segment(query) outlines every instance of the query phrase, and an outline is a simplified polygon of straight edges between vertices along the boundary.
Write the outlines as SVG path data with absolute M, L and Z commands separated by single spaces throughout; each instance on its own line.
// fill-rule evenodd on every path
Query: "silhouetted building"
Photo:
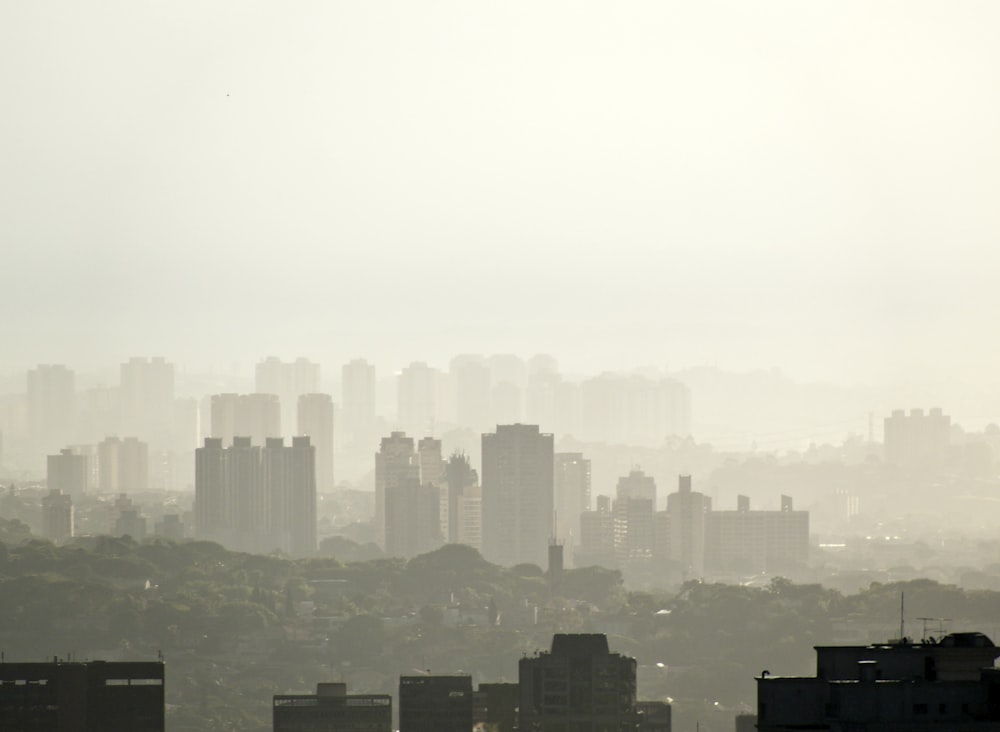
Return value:
M 445 463 L 442 456 L 441 440 L 430 437 L 424 437 L 419 440 L 417 447 L 421 483 L 437 487 L 440 502 L 438 513 L 440 524 L 439 529 L 442 537 L 446 537 L 448 533 L 449 520 L 448 513 L 448 494 L 446 488 L 446 478 Z
M 0 663 L 0 729 L 12 732 L 163 732 L 165 727 L 164 664 L 160 662 L 112 662 L 94 661 L 82 663 L 54 661 L 50 663 Z
M 517 710 L 519 699 L 519 688 L 517 683 L 480 683 L 474 694 L 474 706 L 473 715 L 475 724 L 488 732 L 515 732 L 517 721 Z
M 526 562 L 544 566 L 553 524 L 554 458 L 552 434 L 541 434 L 537 425 L 498 425 L 496 432 L 482 435 L 483 551 L 484 556 L 492 562 L 508 566 Z
M 464 517 L 459 517 L 459 505 L 471 490 L 478 487 L 478 476 L 465 454 L 461 453 L 454 453 L 448 460 L 444 467 L 445 475 L 447 506 L 446 516 L 448 525 L 445 537 L 449 543 L 469 543 L 459 538 L 468 513 Z M 481 516 L 481 493 L 477 490 L 475 496 L 479 502 L 479 509 L 477 513 Z M 477 545 L 481 543 L 481 521 L 475 533 L 479 539 Z
M 80 454 L 69 448 L 63 448 L 58 455 L 47 455 L 46 485 L 51 489 L 60 491 L 68 496 L 81 496 L 88 490 L 89 468 L 87 456 Z
M 401 676 L 399 683 L 399 732 L 471 732 L 473 724 L 473 693 L 471 676 L 427 675 L 423 676 Z
M 519 663 L 519 716 L 518 729 L 535 732 L 553 732 L 557 730 L 611 730 L 618 732 L 636 729 L 640 719 L 636 704 L 636 659 L 609 652 L 606 636 L 595 634 L 555 634 L 550 652 L 541 652 L 537 656 L 522 658 Z
M 1000 653 L 989 638 L 980 633 L 953 633 L 935 641 L 931 639 L 918 643 L 905 639 L 882 645 L 828 647 L 818 646 L 816 677 L 783 677 L 764 674 L 757 679 L 757 729 L 763 732 L 786 732 L 809 729 L 843 732 L 858 730 L 869 732 L 925 732 L 929 730 L 1000 731 L 1000 671 L 993 666 Z
M 672 709 L 669 703 L 656 701 L 638 701 L 636 705 L 639 716 L 638 732 L 671 732 L 672 724 Z
M 316 453 L 316 481 L 317 491 L 321 493 L 333 492 L 334 486 L 334 405 L 330 395 L 317 393 L 299 395 L 297 409 L 298 435 L 309 436 Z
M 97 445 L 98 488 L 101 493 L 138 493 L 147 491 L 149 487 L 149 454 L 148 445 L 134 437 L 127 437 L 123 439 L 116 437 L 108 437 Z
M 74 508 L 71 496 L 63 493 L 57 489 L 51 489 L 48 495 L 42 499 L 42 529 L 44 537 L 55 543 L 63 543 L 74 535 Z
M 387 526 L 386 505 L 387 495 L 404 484 L 420 483 L 420 467 L 412 438 L 406 436 L 405 432 L 395 431 L 388 437 L 382 437 L 379 450 L 375 456 L 375 515 L 376 541 L 383 550 L 387 549 L 386 538 Z
M 316 694 L 306 695 L 283 694 L 274 696 L 272 704 L 273 732 L 392 732 L 392 700 L 389 694 L 347 694 L 345 683 L 319 683 Z
M 757 726 L 757 718 L 755 714 L 744 713 L 736 715 L 735 720 L 735 732 L 756 732 Z
M 922 409 L 912 409 L 908 415 L 902 410 L 894 410 L 891 416 L 884 419 L 884 446 L 886 462 L 892 465 L 909 468 L 940 469 L 947 458 L 950 445 L 951 421 L 939 408 L 933 408 L 926 415 Z

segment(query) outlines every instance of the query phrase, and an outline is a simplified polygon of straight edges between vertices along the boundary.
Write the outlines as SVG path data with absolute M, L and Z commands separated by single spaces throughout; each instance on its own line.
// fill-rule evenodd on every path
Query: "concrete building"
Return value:
M 404 430 L 417 433 L 433 431 L 438 417 L 438 403 L 437 396 L 439 372 L 422 362 L 414 362 L 400 371 L 397 384 L 397 422 Z
M 706 566 L 712 570 L 751 573 L 772 572 L 806 562 L 809 554 L 809 512 L 794 510 L 792 497 L 781 496 L 781 511 L 755 511 L 750 509 L 750 499 L 739 495 L 736 510 L 710 511 L 706 516 Z
M 548 543 L 553 531 L 554 455 L 552 435 L 541 433 L 537 425 L 498 425 L 495 433 L 483 434 L 482 439 L 483 546 L 484 556 L 492 562 L 507 566 L 528 562 L 545 567 Z
M 343 422 L 344 428 L 349 434 L 349 444 L 359 447 L 374 432 L 376 409 L 376 376 L 375 367 L 362 359 L 354 359 L 342 367 L 342 387 Z
M 420 481 L 420 469 L 413 438 L 407 437 L 405 432 L 395 431 L 388 437 L 382 437 L 379 450 L 375 456 L 375 516 L 376 540 L 381 549 L 386 550 L 386 496 L 403 485 Z
M 616 566 L 617 561 L 615 551 L 614 515 L 612 511 L 610 498 L 606 496 L 598 496 L 595 510 L 583 512 L 580 517 L 581 532 L 579 545 L 574 550 L 574 566 L 581 567 L 595 565 L 609 567 Z
M 642 376 L 605 373 L 583 382 L 580 388 L 581 412 L 580 439 L 617 444 L 655 446 L 661 445 L 668 436 L 682 437 L 690 434 L 691 414 L 691 397 L 687 387 L 672 379 L 653 379 Z
M 315 694 L 290 694 L 274 695 L 272 703 L 273 732 L 392 732 L 392 697 L 387 694 L 347 694 L 345 683 L 319 683 Z
M 448 460 L 444 467 L 445 473 L 445 488 L 442 505 L 446 507 L 443 512 L 447 525 L 447 530 L 443 532 L 443 537 L 450 543 L 470 543 L 460 538 L 464 526 L 467 537 L 469 527 L 467 523 L 471 513 L 469 508 L 460 509 L 460 505 L 466 497 L 472 498 L 471 493 L 474 489 L 477 508 L 475 512 L 478 517 L 475 532 L 477 538 L 474 546 L 481 546 L 481 492 L 478 488 L 478 474 L 464 453 L 454 453 Z M 462 509 L 462 515 L 458 514 Z
M 50 489 L 59 491 L 69 496 L 81 496 L 85 494 L 89 486 L 90 467 L 87 456 L 79 453 L 70 448 L 64 448 L 56 455 L 48 455 L 47 460 L 46 483 Z
M 471 676 L 463 675 L 422 675 L 418 676 L 401 676 L 399 683 L 399 732 L 470 732 L 473 727 L 473 690 Z
M 757 679 L 757 729 L 761 732 L 789 732 L 793 730 L 818 729 L 842 732 L 861 730 L 868 732 L 927 732 L 931 730 L 952 730 L 967 732 L 1000 730 L 1000 671 L 993 666 L 1000 653 L 989 638 L 980 633 L 954 633 L 940 638 L 915 642 L 905 638 L 887 644 L 863 646 L 817 647 L 817 665 L 815 677 L 779 677 L 765 673 Z
M 385 552 L 387 556 L 410 558 L 439 548 L 443 543 L 440 524 L 440 490 L 435 485 L 410 479 L 387 491 L 385 496 L 386 526 Z
M 647 476 L 641 469 L 632 469 L 628 475 L 620 478 L 617 483 L 615 500 L 613 504 L 614 524 L 614 539 L 615 555 L 619 561 L 652 559 L 654 550 L 654 520 L 656 500 L 656 484 L 652 476 Z
M 300 356 L 294 361 L 285 362 L 271 355 L 258 363 L 255 369 L 255 391 L 259 394 L 269 394 L 277 396 L 280 406 L 280 424 L 288 431 L 296 425 L 296 407 L 301 396 L 320 392 L 320 365 Z M 266 435 L 251 435 L 258 442 L 262 442 L 264 437 L 291 437 L 292 435 L 278 433 Z M 245 431 L 238 434 L 250 434 Z
M 519 691 L 518 683 L 501 683 L 480 683 L 474 693 L 473 716 L 477 729 L 489 730 L 489 732 L 515 732 L 517 723 L 517 711 Z
M 705 572 L 705 548 L 707 515 L 711 510 L 711 499 L 700 492 L 693 491 L 691 477 L 682 475 L 679 479 L 678 491 L 669 495 L 667 499 L 666 521 L 661 524 L 666 535 L 662 538 L 661 542 L 668 552 L 666 559 L 676 564 L 686 578 L 700 578 Z
M 636 681 L 637 667 L 635 659 L 610 652 L 605 635 L 581 635 L 555 634 L 550 650 L 519 661 L 519 716 L 518 729 L 536 732 L 553 732 L 557 730 L 636 730 L 640 720 L 636 696 Z
M 470 546 L 482 552 L 482 490 L 477 484 L 465 489 L 456 502 L 456 516 L 457 534 L 454 542 Z
M 554 505 L 557 535 L 570 546 L 577 546 L 580 541 L 580 515 L 591 508 L 591 462 L 580 453 L 554 453 Z
M 907 414 L 902 410 L 896 410 L 888 417 L 884 419 L 884 449 L 886 463 L 903 468 L 928 469 L 939 469 L 943 467 L 947 459 L 950 446 L 951 422 L 950 417 L 944 414 L 940 408 L 933 408 L 927 414 L 921 409 L 913 409 Z
M 156 448 L 161 449 L 172 447 L 175 391 L 175 366 L 159 356 L 151 359 L 133 357 L 127 362 L 120 365 L 119 403 L 121 412 L 119 429 L 125 434 L 136 435 Z
M 333 492 L 335 486 L 334 475 L 334 405 L 330 394 L 310 393 L 298 396 L 297 413 L 297 434 L 308 436 L 316 452 L 316 479 L 317 491 L 321 493 Z
M 0 663 L 0 729 L 22 732 L 164 732 L 165 725 L 164 664 L 160 662 L 64 662 L 56 660 L 50 663 Z
M 282 437 L 281 408 L 278 395 L 265 393 L 243 394 L 226 393 L 211 396 L 211 436 L 222 439 L 225 446 L 231 446 L 235 436 L 249 437 L 254 444 L 262 445 L 268 437 Z
M 62 447 L 72 442 L 77 424 L 77 400 L 74 372 L 61 364 L 42 364 L 27 372 L 26 415 L 28 436 L 33 449 L 39 457 L 54 453 Z
M 148 444 L 134 437 L 119 438 L 109 437 L 98 444 L 97 451 L 98 481 L 98 490 L 102 493 L 140 493 L 149 490 L 149 451 Z
M 60 544 L 66 541 L 74 535 L 74 508 L 71 496 L 63 493 L 58 489 L 50 489 L 49 494 L 42 499 L 42 531 L 44 537 L 55 543 Z
M 456 409 L 456 416 L 459 426 L 481 433 L 488 428 L 491 412 L 491 377 L 490 370 L 482 356 L 476 355 L 466 355 L 454 357 L 450 363 L 449 370 L 454 386 Z

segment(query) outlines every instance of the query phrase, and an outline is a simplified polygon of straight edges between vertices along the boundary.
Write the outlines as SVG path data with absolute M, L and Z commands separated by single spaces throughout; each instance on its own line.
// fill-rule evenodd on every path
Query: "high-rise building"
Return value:
M 491 413 L 491 376 L 489 367 L 481 356 L 456 356 L 450 363 L 450 372 L 454 382 L 457 417 L 457 421 L 460 426 L 480 433 L 488 427 Z
M 587 635 L 555 634 L 550 652 L 542 652 L 533 657 L 523 657 L 519 663 L 519 729 L 553 732 L 557 730 L 613 730 L 617 732 L 637 729 L 640 719 L 637 707 L 637 664 L 635 659 L 609 651 L 606 635 Z
M 63 493 L 58 489 L 50 489 L 49 494 L 42 499 L 42 528 L 44 537 L 55 543 L 63 543 L 74 535 L 74 508 L 71 496 Z
M 47 460 L 47 471 L 46 476 L 48 488 L 56 490 L 69 496 L 81 496 L 87 491 L 89 475 L 88 459 L 86 455 L 79 454 L 71 448 L 63 448 L 58 455 L 48 455 Z
M 270 356 L 257 364 L 255 371 L 255 391 L 259 394 L 269 394 L 277 396 L 280 404 L 280 424 L 290 431 L 296 423 L 296 406 L 301 395 L 320 392 L 320 366 L 301 356 L 294 361 L 284 362 L 275 356 Z M 262 437 L 291 437 L 280 434 L 252 436 L 262 441 Z
M 0 728 L 22 732 L 101 732 L 105 731 L 164 732 L 165 726 L 164 664 L 160 662 L 91 661 L 82 663 L 54 661 L 50 663 L 0 663 Z
M 334 406 L 331 395 L 326 394 L 312 393 L 301 395 L 298 399 L 297 417 L 298 421 L 298 435 L 308 435 L 316 451 L 316 477 L 317 491 L 321 493 L 333 492 L 334 486 Z
M 584 511 L 580 516 L 580 544 L 575 548 L 573 557 L 574 565 L 580 567 L 595 565 L 609 567 L 616 565 L 614 534 L 614 518 L 610 498 L 606 496 L 599 496 L 595 510 Z
M 627 376 L 605 373 L 584 382 L 581 387 L 581 426 L 579 438 L 587 440 L 634 445 L 659 446 L 668 436 L 685 436 L 690 434 L 690 393 L 687 387 L 672 379 L 653 379 L 636 375 Z
M 437 402 L 436 395 L 438 384 L 438 372 L 423 362 L 414 362 L 401 370 L 398 378 L 397 393 L 397 421 L 406 431 L 419 432 L 432 431 L 437 417 Z
M 951 419 L 938 408 L 933 408 L 927 414 L 921 409 L 912 409 L 908 415 L 902 410 L 894 410 L 890 417 L 884 418 L 884 449 L 886 462 L 895 466 L 907 468 L 940 469 L 946 461 L 950 447 Z
M 315 452 L 307 436 L 293 438 L 292 446 L 285 446 L 283 438 L 268 438 L 263 447 L 252 445 L 250 438 L 236 437 L 231 447 L 223 449 L 221 438 L 206 438 L 204 446 L 196 451 L 195 517 L 197 537 L 219 542 L 231 548 L 243 551 L 266 552 L 278 549 L 297 556 L 310 556 L 316 547 L 316 507 Z
M 402 486 L 420 482 L 420 467 L 412 438 L 406 436 L 405 432 L 398 431 L 382 438 L 379 451 L 375 454 L 375 516 L 376 540 L 380 547 L 386 550 L 386 502 L 388 493 Z
M 437 549 L 443 542 L 440 527 L 440 491 L 437 486 L 411 478 L 386 491 L 385 498 L 385 553 L 389 556 L 408 558 Z
M 123 439 L 116 437 L 108 437 L 99 444 L 97 450 L 98 476 L 98 488 L 101 493 L 142 493 L 149 489 L 149 452 L 147 444 L 134 437 L 127 437 Z
M 26 401 L 28 434 L 34 449 L 39 456 L 55 453 L 61 447 L 72 442 L 76 426 L 77 409 L 75 379 L 75 373 L 64 365 L 52 364 L 42 364 L 27 372 L 27 397 Z
M 474 720 L 476 724 L 476 729 L 483 729 L 492 732 L 516 732 L 517 710 L 519 689 L 518 683 L 507 683 L 480 683 L 474 694 Z
M 443 532 L 443 537 L 450 543 L 470 543 L 459 538 L 462 531 L 463 521 L 469 521 L 471 506 L 465 509 L 465 517 L 459 518 L 459 504 L 467 493 L 478 487 L 478 476 L 467 457 L 464 453 L 455 453 L 450 457 L 445 466 L 445 482 L 446 486 L 445 497 L 441 503 L 447 507 L 443 512 L 447 521 L 447 531 Z M 481 494 L 477 489 L 476 494 L 476 512 L 481 520 Z M 481 540 L 481 523 L 476 533 L 477 539 L 476 547 L 480 546 Z M 467 533 L 470 527 L 466 527 Z
M 456 513 L 457 534 L 454 542 L 470 546 L 482 552 L 482 490 L 477 484 L 464 489 L 461 495 L 457 496 L 455 515 Z
M 256 444 L 263 444 L 268 437 L 281 437 L 281 410 L 278 396 L 273 394 L 259 393 L 239 395 L 230 393 L 211 396 L 211 436 L 221 438 L 227 446 L 232 444 L 235 436 L 248 437 Z
M 362 359 L 354 359 L 342 367 L 342 385 L 343 424 L 350 437 L 350 444 L 360 446 L 374 432 L 376 408 L 376 378 L 375 367 Z
M 160 356 L 149 359 L 134 357 L 120 366 L 119 402 L 121 411 L 120 429 L 126 434 L 136 435 L 158 449 L 172 446 L 175 388 L 175 367 Z
M 273 700 L 273 732 L 392 732 L 392 697 L 387 694 L 347 694 L 345 683 L 319 683 L 315 695 L 291 694 L 274 695 Z
M 614 516 L 615 553 L 619 560 L 644 560 L 653 558 L 654 546 L 654 520 L 656 500 L 656 485 L 652 476 L 647 476 L 642 470 L 634 469 L 627 475 L 618 480 L 613 510 Z
M 554 503 L 557 536 L 572 546 L 578 545 L 580 540 L 580 515 L 591 508 L 591 461 L 583 457 L 582 453 L 554 453 Z
M 401 676 L 399 683 L 399 732 L 469 732 L 473 727 L 473 691 L 471 677 L 464 675 L 422 675 L 418 676 Z
M 537 425 L 498 425 L 495 433 L 482 434 L 483 554 L 492 562 L 508 566 L 523 563 L 531 563 L 545 567 L 548 543 L 553 531 L 554 456 L 552 435 L 541 433 Z
M 439 531 L 443 539 L 447 537 L 449 521 L 448 512 L 448 493 L 446 487 L 446 481 L 445 462 L 442 457 L 441 440 L 429 436 L 420 439 L 417 448 L 421 483 L 432 485 L 438 489 L 440 504 L 438 511 L 440 524 Z
M 705 569 L 706 529 L 707 515 L 711 510 L 711 499 L 703 494 L 692 490 L 691 476 L 683 475 L 679 477 L 678 491 L 667 496 L 667 520 L 669 560 L 676 563 L 685 576 L 692 579 L 701 577 Z
M 773 572 L 808 561 L 809 547 L 809 512 L 794 510 L 791 497 L 782 496 L 781 511 L 751 511 L 749 497 L 739 496 L 736 511 L 710 511 L 706 517 L 706 566 L 714 570 L 753 573 Z

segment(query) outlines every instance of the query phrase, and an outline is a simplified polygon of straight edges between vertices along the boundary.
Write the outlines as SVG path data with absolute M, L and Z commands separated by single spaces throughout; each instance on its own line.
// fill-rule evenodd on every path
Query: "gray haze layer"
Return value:
M 442 363 L 454 352 L 553 352 L 567 368 L 588 372 L 647 363 L 674 368 L 708 362 L 735 369 L 780 366 L 803 380 L 914 384 L 914 400 L 951 404 L 997 389 L 995 324 L 1000 186 L 999 4 L 991 2 L 604 2 L 212 2 L 11 2 L 0 4 L 0 258 L 6 303 L 0 369 L 10 372 L 41 362 L 108 364 L 142 352 L 165 353 L 191 368 L 249 369 L 260 353 L 304 354 L 335 364 L 359 353 L 391 369 L 417 358 Z

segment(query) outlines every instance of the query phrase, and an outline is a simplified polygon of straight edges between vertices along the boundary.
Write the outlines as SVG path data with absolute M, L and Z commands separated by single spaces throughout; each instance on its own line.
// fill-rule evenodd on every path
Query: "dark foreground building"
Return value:
M 834 732 L 930 732 L 943 729 L 952 732 L 1000 732 L 1000 669 L 993 668 L 1000 651 L 987 636 L 980 633 L 956 633 L 918 643 L 907 639 L 882 645 L 829 647 L 817 647 L 816 677 L 774 677 L 765 672 L 757 679 L 758 695 L 757 729 L 761 732 L 789 732 L 793 730 L 827 730 Z
M 471 677 L 466 675 L 431 675 L 427 676 L 401 676 L 399 687 L 399 732 L 469 732 L 473 725 L 473 693 Z
M 273 732 L 392 732 L 392 701 L 390 695 L 376 694 L 347 695 L 345 683 L 319 683 L 316 695 L 274 695 L 273 700 Z
M 50 663 L 0 663 L 0 730 L 12 732 L 163 732 L 165 728 L 164 715 L 164 664 L 160 662 L 108 662 L 96 661 L 83 663 L 54 661 Z

